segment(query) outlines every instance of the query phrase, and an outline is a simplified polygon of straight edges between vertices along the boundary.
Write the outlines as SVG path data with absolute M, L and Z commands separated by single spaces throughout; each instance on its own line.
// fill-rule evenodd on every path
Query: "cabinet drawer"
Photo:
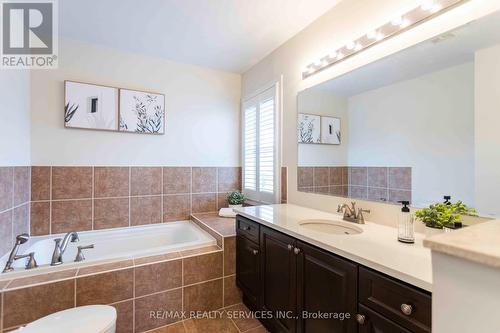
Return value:
M 358 333 L 377 333 L 381 332 L 386 333 L 411 333 L 411 332 L 391 321 L 387 319 L 366 307 L 360 304 L 359 307 L 359 315 L 361 315 L 363 319 L 356 318 L 358 321 L 358 326 L 359 328 Z
M 421 291 L 394 280 L 376 272 L 360 267 L 359 272 L 359 302 L 413 332 L 422 333 L 431 331 L 431 296 Z
M 259 244 L 259 224 L 252 221 L 239 215 L 237 217 L 237 223 L 236 227 L 237 231 L 237 234 L 247 238 L 248 239 L 258 244 Z

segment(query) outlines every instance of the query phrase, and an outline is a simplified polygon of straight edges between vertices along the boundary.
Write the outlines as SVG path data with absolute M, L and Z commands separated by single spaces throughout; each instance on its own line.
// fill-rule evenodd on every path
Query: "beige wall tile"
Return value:
M 69 199 L 92 198 L 92 167 L 52 167 L 52 199 Z
M 3 313 L 4 317 L 4 327 L 12 327 L 28 323 L 55 312 L 61 311 L 70 308 L 74 307 L 74 279 L 60 282 L 48 284 L 6 292 L 4 295 L 4 308 Z
M 95 304 L 107 304 L 129 299 L 133 297 L 133 269 L 126 269 L 117 271 L 78 278 L 76 282 L 76 305 L 79 306 Z
M 16 236 L 23 233 L 30 233 L 30 228 L 29 203 L 25 203 L 24 205 L 14 208 L 13 213 L 13 238 L 15 239 Z
M 12 210 L 5 211 L 7 212 L 0 213 L 0 256 L 2 256 L 11 250 L 13 237 L 12 230 Z
M 297 177 L 298 187 L 312 187 L 313 185 L 313 177 L 314 173 L 312 167 L 298 167 L 297 170 Z
M 236 277 L 237 276 L 234 275 L 227 277 L 224 278 L 224 307 L 226 307 L 237 304 L 242 302 L 242 294 L 238 287 L 236 285 Z
M 31 169 L 31 200 L 35 201 L 42 200 L 50 200 L 50 187 L 51 167 L 47 166 L 32 166 Z
M 182 289 L 177 289 L 135 299 L 135 332 L 142 332 L 170 324 L 179 321 L 179 318 L 170 318 L 166 316 L 162 316 L 154 318 L 149 315 L 151 311 L 162 313 L 163 312 L 175 311 L 182 312 Z
M 13 207 L 13 167 L 0 167 L 0 211 L 4 211 Z
M 224 274 L 225 276 L 235 274 L 236 272 L 236 237 L 225 237 L 224 240 Z
M 192 197 L 192 213 L 202 213 L 213 212 L 217 211 L 216 193 L 208 193 L 204 194 L 193 194 Z
M 191 167 L 163 167 L 163 194 L 180 194 L 191 193 Z
M 211 281 L 184 287 L 184 310 L 188 312 L 195 311 L 210 311 L 222 308 L 223 304 L 223 283 L 221 279 Z
M 190 215 L 190 207 L 191 199 L 189 194 L 183 194 L 179 195 L 169 195 L 163 196 L 163 222 L 183 220 L 188 220 Z
M 129 226 L 129 198 L 116 198 L 112 199 L 94 199 L 94 230 L 101 229 L 114 228 L 121 227 L 125 227 Z
M 162 196 L 150 196 L 146 197 L 130 197 L 130 223 L 132 226 L 150 224 L 158 223 L 162 222 Z
M 217 168 L 211 167 L 196 167 L 192 169 L 192 193 L 198 193 L 217 192 L 216 187 L 217 172 Z
M 30 167 L 25 166 L 21 167 L 14 167 L 14 173 L 13 192 L 14 190 L 13 197 L 14 195 L 13 201 L 13 205 L 16 206 L 30 201 Z
M 129 167 L 94 167 L 94 197 L 98 198 L 107 197 L 114 197 L 129 196 Z
M 33 236 L 41 235 L 45 235 L 50 233 L 50 202 L 31 202 L 30 219 L 30 234 Z
M 241 189 L 242 177 L 241 167 L 217 167 L 218 179 L 218 188 L 217 192 L 225 193 Z
M 131 167 L 131 196 L 150 195 L 158 195 L 162 193 L 162 167 Z
M 142 266 L 135 268 L 135 293 L 136 297 L 176 288 L 182 287 L 182 260 L 174 260 L 160 263 Z
M 73 231 L 83 231 L 92 229 L 92 200 L 73 200 L 69 201 L 56 201 L 52 202 L 51 213 L 51 233 L 63 233 Z
M 117 313 L 116 329 L 116 333 L 133 333 L 134 326 L 133 321 L 134 314 L 133 307 L 134 305 L 132 300 L 127 301 L 116 303 L 112 305 L 116 309 Z
M 223 256 L 222 252 L 218 252 L 214 253 L 196 256 L 183 259 L 183 263 L 184 285 L 187 285 L 218 278 L 223 276 Z

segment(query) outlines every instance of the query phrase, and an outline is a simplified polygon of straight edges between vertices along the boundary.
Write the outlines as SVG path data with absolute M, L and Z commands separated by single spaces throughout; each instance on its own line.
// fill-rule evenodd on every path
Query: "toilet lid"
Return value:
M 115 308 L 111 306 L 99 305 L 92 305 L 73 308 L 58 312 L 52 314 L 35 321 L 20 329 L 13 332 L 26 333 L 51 333 L 55 332 L 76 333 L 101 333 L 106 331 L 115 325 L 117 316 Z

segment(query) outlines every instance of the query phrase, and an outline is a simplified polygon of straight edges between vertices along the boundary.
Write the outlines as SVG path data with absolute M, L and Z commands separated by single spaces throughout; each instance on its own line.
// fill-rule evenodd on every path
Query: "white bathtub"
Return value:
M 80 266 L 91 263 L 111 261 L 118 259 L 134 258 L 207 246 L 216 245 L 216 240 L 189 220 L 152 225 L 96 231 L 78 232 L 80 241 L 73 243 L 69 242 L 63 257 L 63 264 L 58 266 L 58 268 L 74 266 Z M 64 234 L 33 237 L 19 248 L 18 254 L 35 252 L 35 259 L 40 267 L 32 270 L 28 273 L 45 272 L 52 268 L 50 264 L 54 247 L 54 238 L 63 238 Z M 77 252 L 77 245 L 83 246 L 93 244 L 95 248 L 84 250 L 85 261 L 78 263 L 74 262 Z M 24 271 L 25 260 L 21 259 L 16 261 L 13 266 L 17 272 Z M 0 273 L 4 267 L 9 255 L 8 253 L 0 259 Z M 0 279 L 13 273 L 0 274 Z

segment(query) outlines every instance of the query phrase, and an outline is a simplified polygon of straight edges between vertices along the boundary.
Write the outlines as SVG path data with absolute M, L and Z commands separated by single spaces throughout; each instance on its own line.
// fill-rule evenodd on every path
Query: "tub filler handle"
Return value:
M 92 249 L 94 248 L 94 244 L 90 244 L 92 245 L 82 246 L 78 246 L 77 249 L 78 249 L 76 257 L 74 261 L 76 262 L 80 262 L 85 260 L 85 257 L 83 253 L 83 250 L 88 249 Z

